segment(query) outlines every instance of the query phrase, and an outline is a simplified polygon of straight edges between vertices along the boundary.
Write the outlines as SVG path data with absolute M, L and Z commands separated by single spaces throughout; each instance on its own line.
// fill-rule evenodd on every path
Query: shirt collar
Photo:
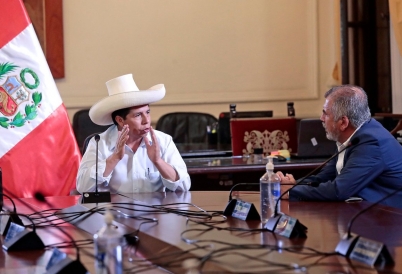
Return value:
M 363 124 L 361 125 L 357 128 L 356 129 L 347 140 L 343 143 L 341 143 L 337 141 L 336 143 L 338 150 L 339 151 L 343 149 L 344 148 L 349 145 L 351 139 L 354 135 L 361 127 Z

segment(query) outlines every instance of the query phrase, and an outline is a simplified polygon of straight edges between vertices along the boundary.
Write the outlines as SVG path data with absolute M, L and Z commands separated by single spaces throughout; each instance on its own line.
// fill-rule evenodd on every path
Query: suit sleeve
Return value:
M 346 150 L 345 155 L 345 164 L 340 174 L 336 176 L 336 159 L 332 160 L 317 176 L 321 183 L 316 187 L 303 185 L 294 187 L 290 192 L 290 200 L 302 200 L 335 201 L 344 200 L 352 196 L 358 196 L 359 192 L 377 177 L 383 170 L 383 163 L 379 145 L 377 141 L 372 139 L 364 141 L 361 140 L 359 144 Z

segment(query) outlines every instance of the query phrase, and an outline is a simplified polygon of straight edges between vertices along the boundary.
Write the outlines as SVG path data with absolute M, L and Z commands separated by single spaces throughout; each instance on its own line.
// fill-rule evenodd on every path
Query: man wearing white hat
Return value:
M 153 129 L 150 125 L 151 121 L 149 104 L 161 100 L 165 95 L 165 88 L 163 84 L 156 85 L 146 90 L 139 90 L 135 83 L 131 73 L 112 79 L 106 83 L 109 95 L 92 106 L 89 112 L 90 120 L 99 125 L 111 125 L 105 132 L 101 133 L 98 143 L 98 189 L 118 193 L 148 192 L 163 191 L 167 188 L 171 190 L 188 191 L 191 183 L 186 166 L 173 141 L 171 136 Z M 77 177 L 77 189 L 80 193 L 94 191 L 96 178 L 96 140 L 92 138 L 82 159 Z

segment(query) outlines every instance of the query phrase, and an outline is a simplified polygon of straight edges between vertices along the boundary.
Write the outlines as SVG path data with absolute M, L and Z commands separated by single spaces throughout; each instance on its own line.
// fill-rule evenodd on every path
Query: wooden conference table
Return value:
M 229 190 L 233 185 L 241 183 L 258 183 L 261 176 L 265 173 L 266 169 L 267 159 L 255 160 L 253 156 L 249 157 L 235 156 L 227 156 L 223 157 L 212 157 L 190 158 L 184 158 L 192 183 L 191 190 L 201 191 L 208 190 Z M 293 174 L 297 178 L 303 177 L 326 160 L 325 158 L 319 158 L 303 159 L 291 158 L 290 161 L 274 161 L 275 167 L 275 171 L 281 171 Z M 258 185 L 254 188 L 248 190 L 258 190 Z
M 241 183 L 258 183 L 260 178 L 265 172 L 265 167 L 268 159 L 256 160 L 252 154 L 250 157 L 236 156 L 232 156 L 231 144 L 216 144 L 214 145 L 202 143 L 194 143 L 192 144 L 176 144 L 178 149 L 186 164 L 192 183 L 191 190 L 196 191 L 214 190 L 215 191 L 220 190 L 225 191 L 229 190 L 235 185 Z M 308 158 L 306 159 L 291 157 L 290 161 L 280 161 L 274 160 L 275 170 L 293 174 L 297 178 L 303 177 L 326 160 L 328 158 Z M 249 186 L 248 188 L 242 187 L 243 190 L 258 190 L 258 186 Z
M 260 221 L 244 221 L 230 217 L 226 220 L 218 215 L 208 219 L 206 211 L 223 211 L 228 201 L 228 193 L 221 191 L 192 191 L 183 193 L 148 193 L 130 194 L 125 197 L 118 195 L 112 195 L 113 206 L 124 202 L 127 209 L 119 209 L 137 218 L 129 218 L 116 217 L 116 221 L 138 231 L 139 241 L 136 246 L 126 250 L 125 268 L 130 268 L 133 273 L 166 273 L 165 270 L 175 273 L 186 273 L 181 264 L 186 258 L 201 258 L 205 261 L 201 273 L 333 273 L 402 273 L 402 210 L 378 205 L 359 217 L 353 224 L 351 231 L 361 236 L 386 244 L 395 262 L 394 266 L 379 269 L 347 259 L 339 255 L 331 255 L 342 236 L 346 233 L 348 223 L 355 214 L 371 204 L 367 202 L 295 202 L 281 201 L 280 211 L 297 219 L 308 228 L 307 238 L 286 238 L 267 231 L 258 231 L 261 226 Z M 52 251 L 29 251 L 7 252 L 3 250 L 0 254 L 0 273 L 42 273 Z M 47 204 L 41 203 L 32 198 L 14 199 L 18 213 L 27 213 L 52 208 L 69 208 L 77 203 L 79 196 L 67 196 L 65 197 L 47 197 Z M 68 241 L 67 237 L 54 227 L 36 229 L 44 244 L 50 244 Z M 76 240 L 91 239 L 92 235 L 70 224 L 65 224 L 60 227 Z M 81 260 L 88 270 L 93 273 L 92 245 L 80 249 Z M 254 203 L 259 211 L 259 194 L 255 192 L 234 192 L 233 197 Z M 190 214 L 186 210 L 200 213 L 199 219 L 194 216 L 190 219 L 173 212 L 166 213 L 167 208 L 181 209 L 182 215 Z M 150 205 L 154 211 L 157 205 L 163 205 L 164 212 L 141 212 Z M 148 222 L 138 219 L 139 217 L 156 218 L 158 222 Z M 75 258 L 75 249 L 61 249 L 68 253 L 71 258 Z M 159 266 L 149 268 L 149 260 Z M 10 209 L 11 203 L 6 200 L 6 207 Z M 167 205 L 173 203 L 182 203 L 179 205 Z M 94 204 L 86 204 L 90 209 Z

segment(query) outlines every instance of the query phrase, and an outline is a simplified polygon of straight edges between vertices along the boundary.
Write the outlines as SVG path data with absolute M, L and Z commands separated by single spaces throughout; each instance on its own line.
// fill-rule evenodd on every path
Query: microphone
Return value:
M 17 214 L 15 204 L 12 198 L 4 193 L 2 177 L 2 170 L 0 167 L 0 198 L 1 202 L 0 223 L 0 230 L 1 234 L 5 236 L 3 243 L 3 249 L 7 251 L 31 250 L 40 249 L 44 249 L 44 245 L 42 241 L 36 233 L 36 228 L 34 223 L 30 217 L 23 214 Z M 13 208 L 12 212 L 6 212 L 3 208 L 3 197 L 7 198 L 11 201 Z M 19 215 L 24 217 L 29 220 L 32 224 L 32 230 L 26 229 L 22 221 L 19 217 Z
M 95 135 L 96 147 L 96 174 L 95 172 L 96 176 L 96 181 L 95 188 L 95 192 L 98 193 L 98 182 L 97 184 L 98 180 L 98 145 L 100 138 L 101 137 L 97 134 Z
M 401 191 L 402 187 L 395 190 L 356 214 L 352 218 L 349 222 L 347 232 L 338 244 L 335 250 L 338 253 L 344 256 L 349 257 L 358 261 L 364 263 L 371 265 L 371 266 L 381 264 L 382 266 L 387 265 L 394 265 L 394 262 L 385 244 L 364 238 L 358 235 L 351 233 L 351 228 L 354 222 L 358 217 L 383 201 Z
M 235 187 L 239 186 L 240 185 L 244 185 L 248 186 L 255 185 L 260 185 L 260 183 L 238 183 L 231 188 L 229 194 L 229 199 L 228 203 L 223 212 L 223 215 L 226 216 L 232 216 L 233 211 L 236 206 L 238 202 L 237 199 L 233 199 L 232 197 L 232 193 Z M 247 216 L 249 221 L 250 217 L 256 220 L 260 217 L 258 212 L 256 212 L 251 214 L 256 217 Z M 295 184 L 280 184 L 283 185 L 291 185 L 293 186 Z M 303 185 L 310 185 L 310 183 L 307 183 Z M 252 206 L 250 205 L 252 204 L 248 205 L 250 203 L 247 203 L 247 206 Z M 302 185 L 304 184 L 300 184 L 298 185 Z M 248 213 L 250 214 L 250 210 Z M 241 202 L 245 203 L 244 201 Z
M 229 203 L 232 199 L 232 193 L 235 187 L 239 186 L 240 185 L 248 185 L 246 186 L 255 185 L 259 185 L 259 183 L 239 183 L 235 185 L 230 189 L 229 196 Z
M 53 253 L 46 269 L 46 274 L 66 273 L 70 273 L 83 274 L 87 273 L 87 270 L 80 260 L 80 256 L 79 249 L 77 245 L 72 236 L 56 225 L 55 227 L 61 232 L 69 239 L 76 250 L 76 260 L 72 260 L 67 256 L 64 257 L 64 254 L 60 254 L 59 250 Z M 55 208 L 46 200 L 44 195 L 40 192 L 36 192 L 34 195 L 35 199 L 47 205 L 51 208 Z
M 298 182 L 286 191 L 280 195 L 276 202 L 274 212 L 274 216 L 269 219 L 265 226 L 265 228 L 271 231 L 275 231 L 280 220 L 284 215 L 278 214 L 278 205 L 283 196 L 289 192 L 295 187 L 299 185 L 310 185 L 316 187 L 321 183 L 315 182 L 303 183 L 307 178 L 319 170 L 326 165 L 326 164 L 348 148 L 352 146 L 356 145 L 360 142 L 360 138 L 354 138 L 343 148 L 310 172 Z M 288 232 L 293 233 L 293 236 L 300 234 L 300 236 L 306 237 L 305 232 L 307 228 L 295 219 L 288 216 L 286 216 L 283 221 L 289 221 L 289 218 L 294 220 L 290 223 L 294 223 L 294 227 L 289 230 L 289 227 L 287 230 Z M 292 236 L 290 234 L 287 236 Z M 291 230 L 296 229 L 293 231 Z
M 5 196 L 12 202 L 13 206 L 13 213 L 7 213 L 1 212 L 1 221 L 2 231 L 3 235 L 6 234 L 2 246 L 4 250 L 9 251 L 16 251 L 37 250 L 44 249 L 45 245 L 37 234 L 36 231 L 36 226 L 32 219 L 28 215 L 24 214 L 20 214 L 16 213 L 16 209 L 15 204 L 10 196 L 9 196 L 1 192 L 1 196 Z M 20 215 L 30 221 L 33 229 L 27 229 L 19 217 Z M 3 232 L 3 224 L 5 227 Z
M 2 170 L 0 166 L 0 204 L 1 208 L 0 225 L 0 232 L 2 235 L 6 235 L 9 229 L 11 222 L 15 223 L 19 225 L 23 226 L 23 223 L 19 217 L 16 211 L 16 207 L 14 201 L 9 196 L 4 194 L 3 191 Z M 10 200 L 13 206 L 13 208 L 12 212 L 7 212 L 7 211 L 3 209 L 4 201 L 4 196 Z
M 257 210 L 253 204 L 254 203 L 250 203 L 243 201 L 235 199 L 232 199 L 232 192 L 235 187 L 241 185 L 248 185 L 246 186 L 255 185 L 259 185 L 259 183 L 238 183 L 231 188 L 229 194 L 229 201 L 226 207 L 223 212 L 224 217 L 225 216 L 230 216 L 243 220 L 260 220 L 260 216 Z M 237 211 L 236 208 L 241 208 L 241 210 Z
M 9 199 L 13 206 L 13 208 L 12 212 L 7 212 L 4 210 L 1 211 L 0 222 L 0 232 L 3 236 L 7 234 L 11 224 L 12 222 L 21 226 L 25 226 L 24 225 L 22 221 L 19 217 L 17 212 L 16 211 L 16 207 L 14 202 L 11 197 L 3 193 L 1 193 L 2 200 L 3 200 L 3 196 Z
M 83 192 L 82 197 L 82 203 L 100 203 L 111 202 L 111 199 L 110 192 L 98 192 L 98 160 L 99 162 L 98 155 L 98 143 L 100 139 L 99 133 L 94 136 L 95 137 L 96 145 L 96 158 L 95 169 L 96 167 L 95 176 L 95 192 Z
M 274 216 L 278 216 L 278 201 L 286 194 L 295 187 L 299 185 L 303 185 L 304 180 L 319 170 L 323 167 L 330 161 L 348 148 L 352 146 L 356 145 L 360 142 L 360 138 L 355 138 L 349 142 L 348 145 L 336 153 L 334 154 L 320 165 L 310 172 L 298 182 L 286 191 L 279 197 L 277 202 L 275 206 Z M 310 183 L 306 183 L 306 185 L 310 185 L 316 187 L 321 183 L 317 182 L 308 182 Z

